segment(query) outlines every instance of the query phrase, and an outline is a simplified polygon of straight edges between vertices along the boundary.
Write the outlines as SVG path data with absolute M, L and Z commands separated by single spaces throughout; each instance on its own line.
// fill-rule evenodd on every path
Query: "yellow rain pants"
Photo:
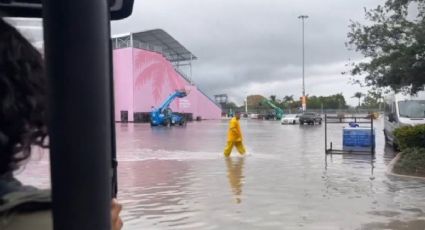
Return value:
M 233 146 L 237 146 L 236 147 L 238 151 L 241 155 L 245 154 L 246 151 L 244 146 L 242 142 L 234 142 L 228 141 L 224 151 L 224 155 L 227 157 L 230 156 L 231 152 L 232 152 Z

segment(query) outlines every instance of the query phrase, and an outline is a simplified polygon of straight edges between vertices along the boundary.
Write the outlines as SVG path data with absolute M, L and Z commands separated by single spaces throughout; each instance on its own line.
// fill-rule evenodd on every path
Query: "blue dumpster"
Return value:
M 370 127 L 346 127 L 344 128 L 343 129 L 343 150 L 348 151 L 370 151 L 375 148 L 375 129 L 372 131 Z

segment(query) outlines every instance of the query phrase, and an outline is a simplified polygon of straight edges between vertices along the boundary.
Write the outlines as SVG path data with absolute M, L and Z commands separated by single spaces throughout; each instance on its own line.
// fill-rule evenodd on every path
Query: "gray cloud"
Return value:
M 343 92 L 348 100 L 354 92 L 362 89 L 348 84 L 348 78 L 340 75 L 349 59 L 359 59 L 358 54 L 350 53 L 344 45 L 350 19 L 363 21 L 363 7 L 372 8 L 383 1 L 377 0 L 359 0 L 355 1 L 325 0 L 320 1 L 314 0 L 235 0 L 231 1 L 221 0 L 182 0 L 178 1 L 158 0 L 144 1 L 136 1 L 133 15 L 127 19 L 113 23 L 113 33 L 136 32 L 156 28 L 164 29 L 200 58 L 193 64 L 193 78 L 198 86 L 211 96 L 218 93 L 227 93 L 240 104 L 246 94 L 261 93 L 265 95 L 276 94 L 282 96 L 293 93 L 297 98 L 301 93 L 301 21 L 296 17 L 301 14 L 310 15 L 305 24 L 306 70 L 306 89 L 309 94 L 326 95 Z

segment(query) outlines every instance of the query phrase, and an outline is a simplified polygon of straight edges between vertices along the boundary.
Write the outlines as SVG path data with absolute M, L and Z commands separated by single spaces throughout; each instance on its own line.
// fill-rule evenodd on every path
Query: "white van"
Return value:
M 384 132 L 386 143 L 391 144 L 395 147 L 397 146 L 397 142 L 394 137 L 393 132 L 395 129 L 404 126 L 421 124 L 425 124 L 425 92 L 423 91 L 414 96 L 406 95 L 402 93 L 392 94 L 385 98 L 385 109 L 384 128 Z

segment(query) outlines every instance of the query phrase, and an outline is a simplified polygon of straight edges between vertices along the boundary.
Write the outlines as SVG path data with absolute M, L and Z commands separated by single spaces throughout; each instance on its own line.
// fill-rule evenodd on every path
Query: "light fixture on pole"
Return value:
M 297 18 L 302 20 L 302 105 L 303 111 L 306 111 L 306 102 L 305 85 L 305 56 L 304 39 L 304 21 L 309 17 L 306 15 L 301 15 Z

